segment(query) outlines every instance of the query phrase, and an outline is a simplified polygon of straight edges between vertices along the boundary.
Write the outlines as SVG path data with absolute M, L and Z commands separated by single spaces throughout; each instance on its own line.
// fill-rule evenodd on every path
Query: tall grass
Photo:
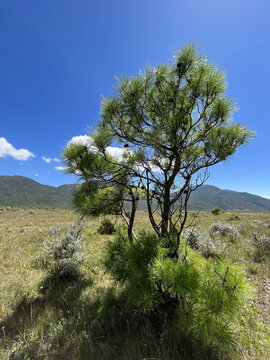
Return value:
M 16 208 L 15 211 L 2 211 L 0 217 L 0 359 L 68 359 L 97 360 L 118 359 L 122 360 L 155 359 L 169 360 L 206 359 L 225 359 L 226 355 L 221 355 L 217 347 L 198 341 L 195 345 L 184 326 L 179 328 L 179 323 L 175 324 L 165 311 L 150 316 L 146 314 L 125 312 L 121 289 L 113 285 L 112 277 L 101 267 L 108 241 L 113 241 L 114 235 L 101 235 L 96 231 L 102 219 L 88 220 L 82 234 L 84 245 L 83 255 L 85 260 L 79 269 L 79 275 L 76 280 L 63 279 L 59 281 L 42 270 L 36 260 L 42 254 L 42 244 L 48 238 L 47 227 L 58 226 L 65 232 L 77 218 L 73 211 L 65 209 L 35 209 L 36 214 L 29 214 L 28 209 Z M 263 224 L 270 224 L 270 214 L 261 214 L 236 213 L 240 220 L 236 222 L 241 226 L 240 236 L 233 242 L 226 238 L 221 237 L 227 247 L 229 258 L 242 264 L 245 269 L 248 281 L 253 289 L 253 296 L 243 307 L 244 312 L 239 321 L 233 325 L 240 351 L 234 355 L 233 359 L 265 360 L 270 358 L 270 341 L 269 288 L 270 266 L 269 257 L 265 256 L 260 262 L 256 262 L 253 255 L 254 249 L 252 233 L 256 232 L 259 236 L 270 235 L 270 229 Z M 197 230 L 206 232 L 218 218 L 210 213 L 199 213 L 198 218 Z M 139 212 L 136 220 L 135 229 L 150 228 L 143 211 Z M 221 221 L 229 222 L 234 213 L 223 213 L 218 216 Z M 213 262 L 212 258 L 204 261 Z

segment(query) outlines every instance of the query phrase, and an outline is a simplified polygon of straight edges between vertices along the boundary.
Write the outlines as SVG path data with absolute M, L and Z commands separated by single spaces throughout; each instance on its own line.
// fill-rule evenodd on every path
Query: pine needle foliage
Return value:
M 115 226 L 111 221 L 109 218 L 105 217 L 101 222 L 98 228 L 98 233 L 102 234 L 106 234 L 110 235 L 114 233 L 115 231 Z
M 155 235 L 142 232 L 136 242 L 131 245 L 125 232 L 119 231 L 114 242 L 109 242 L 104 263 L 106 269 L 120 288 L 120 297 L 123 301 L 124 310 L 136 311 L 144 314 L 165 313 L 169 315 L 171 326 L 177 326 L 179 334 L 183 332 L 190 335 L 206 346 L 211 346 L 225 349 L 229 351 L 235 350 L 236 342 L 232 324 L 235 318 L 240 311 L 244 301 L 249 292 L 245 281 L 244 274 L 240 267 L 221 260 L 207 260 L 183 241 L 178 258 L 171 257 L 165 239 L 159 240 Z
M 75 202 L 82 213 L 94 216 L 117 213 L 123 216 L 129 227 L 128 233 L 130 242 L 134 242 L 133 224 L 139 201 L 142 197 L 141 190 L 146 201 L 148 216 L 153 229 L 159 238 L 163 237 L 171 238 L 172 233 L 178 228 L 178 237 L 177 248 L 187 217 L 187 204 L 191 194 L 207 180 L 209 168 L 233 155 L 239 147 L 248 142 L 255 135 L 244 126 L 232 123 L 233 115 L 238 106 L 226 93 L 227 84 L 224 73 L 214 64 L 210 62 L 192 44 L 184 47 L 176 53 L 172 62 L 167 64 L 159 64 L 155 67 L 148 66 L 136 76 L 120 78 L 114 94 L 102 100 L 101 109 L 101 118 L 96 129 L 90 132 L 88 144 L 76 144 L 69 142 L 63 154 L 68 171 L 80 177 L 83 183 L 78 192 Z M 127 216 L 124 205 L 130 202 L 131 216 Z M 176 207 L 181 210 L 176 217 Z M 120 148 L 114 148 L 115 143 L 119 144 Z

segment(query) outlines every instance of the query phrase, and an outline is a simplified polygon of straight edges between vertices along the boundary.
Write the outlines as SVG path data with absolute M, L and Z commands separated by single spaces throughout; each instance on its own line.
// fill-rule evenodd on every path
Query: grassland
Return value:
M 42 254 L 42 244 L 49 236 L 47 229 L 56 225 L 66 230 L 77 218 L 76 213 L 69 209 L 39 209 L 13 208 L 8 210 L 4 208 L 0 213 L 0 359 L 73 359 L 92 360 L 119 359 L 123 360 L 158 359 L 166 360 L 199 358 L 194 349 L 188 353 L 185 347 L 177 346 L 177 341 L 169 345 L 162 343 L 161 337 L 149 323 L 138 318 L 132 323 L 117 323 L 117 314 L 112 314 L 110 327 L 100 321 L 97 311 L 111 285 L 110 279 L 101 266 L 101 262 L 108 240 L 113 240 L 113 235 L 101 235 L 96 231 L 101 219 L 87 220 L 83 233 L 84 253 L 85 260 L 82 267 L 80 280 L 70 282 L 56 282 L 40 268 L 36 259 Z M 256 259 L 251 239 L 254 232 L 270 235 L 270 213 L 236 213 L 226 212 L 217 216 L 207 212 L 201 212 L 197 219 L 197 229 L 204 230 L 220 219 L 237 226 L 242 236 L 235 242 L 227 241 L 228 256 L 245 268 L 247 280 L 252 289 L 252 296 L 248 299 L 235 329 L 239 344 L 239 352 L 234 359 L 266 360 L 270 358 L 270 262 L 267 257 L 261 261 Z M 137 230 L 143 228 L 150 229 L 146 212 L 140 211 L 137 216 L 135 226 Z M 190 213 L 189 220 L 193 219 L 194 214 Z

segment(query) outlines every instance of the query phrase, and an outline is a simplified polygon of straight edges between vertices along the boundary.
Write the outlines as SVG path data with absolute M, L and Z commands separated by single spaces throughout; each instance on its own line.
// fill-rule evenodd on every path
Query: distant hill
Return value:
M 200 187 L 191 195 L 189 203 L 189 209 L 192 210 L 209 210 L 213 208 L 218 207 L 224 210 L 239 210 L 243 211 L 247 210 L 254 211 L 270 211 L 270 200 L 265 198 L 244 192 L 240 192 L 229 190 L 222 190 L 217 187 L 210 185 L 204 185 Z
M 39 206 L 62 207 L 68 207 L 72 206 L 72 196 L 77 186 L 76 184 L 66 185 L 55 187 L 41 184 L 31 179 L 20 176 L 0 176 L 0 205 L 12 206 Z M 215 207 L 218 207 L 224 210 L 259 211 L 270 211 L 270 200 L 244 192 L 239 192 L 228 190 L 223 190 L 211 185 L 203 185 L 196 190 L 191 196 L 189 203 L 189 210 L 209 210 Z M 142 200 L 139 204 L 139 209 L 146 209 L 146 202 Z
M 70 185 L 64 185 L 57 187 L 43 185 L 29 178 L 18 176 L 0 176 L 0 205 L 19 206 L 39 206 L 62 207 L 68 207 L 72 206 L 72 197 L 77 185 L 74 184 Z

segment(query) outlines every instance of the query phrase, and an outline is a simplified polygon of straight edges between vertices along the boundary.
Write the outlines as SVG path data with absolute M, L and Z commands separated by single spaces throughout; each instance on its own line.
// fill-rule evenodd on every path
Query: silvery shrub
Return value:
M 44 269 L 54 276 L 62 278 L 70 278 L 75 277 L 78 273 L 79 266 L 81 265 L 83 258 L 81 253 L 82 249 L 82 231 L 84 226 L 84 222 L 81 217 L 76 224 L 75 222 L 64 234 L 59 227 L 48 228 L 50 235 L 50 239 L 43 243 L 43 248 L 45 255 L 40 259 Z

